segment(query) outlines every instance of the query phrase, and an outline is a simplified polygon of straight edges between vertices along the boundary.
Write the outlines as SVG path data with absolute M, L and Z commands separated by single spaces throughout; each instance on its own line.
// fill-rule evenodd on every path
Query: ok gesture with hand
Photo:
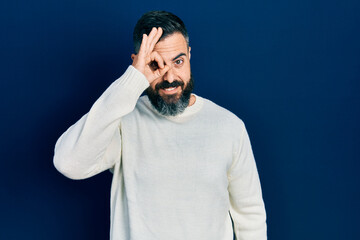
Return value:
M 160 38 L 163 32 L 162 28 L 156 28 L 154 27 L 149 34 L 150 35 L 143 34 L 142 42 L 139 50 L 138 55 L 132 54 L 133 63 L 132 64 L 136 69 L 143 73 L 149 82 L 150 83 L 156 79 L 162 76 L 171 68 L 165 64 L 163 59 L 158 52 L 154 51 L 153 50 L 156 44 Z

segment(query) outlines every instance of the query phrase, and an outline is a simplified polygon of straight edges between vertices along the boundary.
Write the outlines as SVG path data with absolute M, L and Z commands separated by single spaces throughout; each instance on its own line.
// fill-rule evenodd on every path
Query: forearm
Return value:
M 238 183 L 233 183 L 231 187 L 231 194 L 230 199 L 231 203 L 230 212 L 234 222 L 234 230 L 237 240 L 267 240 L 267 235 L 266 214 L 264 204 L 262 197 L 261 189 L 259 180 L 256 170 L 252 173 L 248 173 L 253 176 L 248 176 L 248 179 L 239 180 Z M 243 191 L 242 194 L 238 192 Z M 241 180 L 244 184 L 240 183 Z M 247 190 L 240 190 L 245 189 Z
M 86 114 L 65 132 L 58 140 L 55 147 L 54 164 L 57 169 L 67 177 L 75 179 L 83 179 L 94 175 L 112 166 L 119 157 L 121 149 L 121 139 L 119 129 L 121 118 L 133 110 L 140 95 L 149 85 L 144 75 L 131 66 L 130 66 L 120 78 L 113 82 L 93 105 L 88 113 Z
M 237 240 L 267 240 L 267 235 L 266 214 L 262 196 L 262 192 L 258 173 L 250 142 L 245 128 L 244 126 L 239 151 L 234 156 L 234 161 L 229 173 L 229 188 L 228 186 L 230 201 L 230 213 L 234 222 L 234 230 Z

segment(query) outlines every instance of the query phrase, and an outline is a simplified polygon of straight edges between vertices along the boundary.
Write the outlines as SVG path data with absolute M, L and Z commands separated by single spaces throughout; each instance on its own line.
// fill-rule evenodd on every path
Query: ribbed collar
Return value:
M 181 113 L 175 116 L 165 116 L 161 114 L 154 108 L 149 99 L 147 95 L 146 95 L 142 97 L 143 100 L 145 105 L 149 108 L 155 113 L 160 116 L 168 119 L 172 121 L 180 123 L 186 121 L 192 117 L 198 112 L 200 111 L 203 105 L 204 101 L 205 100 L 201 97 L 196 95 L 197 94 L 191 94 L 195 96 L 195 102 L 193 105 L 186 107 L 186 109 Z

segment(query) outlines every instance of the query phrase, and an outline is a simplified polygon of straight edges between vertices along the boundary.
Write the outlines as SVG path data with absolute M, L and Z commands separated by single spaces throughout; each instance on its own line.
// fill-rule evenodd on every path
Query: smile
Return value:
M 166 94 L 172 94 L 176 93 L 179 87 L 179 86 L 175 87 L 165 88 L 159 89 Z
M 173 88 L 166 88 L 163 90 L 167 91 L 171 91 L 177 88 L 175 87 L 171 87 Z

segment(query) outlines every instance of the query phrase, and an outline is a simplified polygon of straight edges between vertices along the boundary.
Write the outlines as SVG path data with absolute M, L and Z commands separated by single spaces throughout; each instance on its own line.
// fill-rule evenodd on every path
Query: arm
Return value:
M 248 135 L 244 126 L 243 128 L 242 137 L 240 141 L 240 147 L 234 156 L 233 163 L 229 171 L 228 178 L 229 176 L 229 187 L 228 187 L 230 198 L 230 213 L 234 223 L 234 230 L 237 240 L 266 240 L 267 238 L 266 214 L 261 189 L 260 182 Z
M 169 66 L 164 65 L 162 57 L 153 50 L 155 45 L 162 35 L 162 29 L 153 28 L 149 35 L 144 34 L 138 55 L 132 55 L 133 63 L 127 70 L 124 75 L 110 85 L 110 86 L 93 105 L 88 113 L 66 131 L 58 140 L 55 147 L 54 164 L 56 169 L 68 177 L 74 179 L 82 179 L 90 177 L 112 167 L 121 158 L 121 141 L 120 130 L 121 118 L 133 110 L 140 95 L 149 85 L 152 81 L 163 76 L 169 70 Z M 156 61 L 159 68 L 155 69 L 150 67 L 150 62 Z
M 65 132 L 58 140 L 55 147 L 54 164 L 57 170 L 66 176 L 73 179 L 82 179 L 90 177 L 112 167 L 116 161 L 120 161 L 121 147 L 120 127 L 121 117 L 129 113 L 133 110 L 138 99 L 141 94 L 149 85 L 148 81 L 143 74 L 136 70 L 132 65 L 125 72 L 119 79 L 112 83 L 93 105 L 88 113 L 86 114 Z

